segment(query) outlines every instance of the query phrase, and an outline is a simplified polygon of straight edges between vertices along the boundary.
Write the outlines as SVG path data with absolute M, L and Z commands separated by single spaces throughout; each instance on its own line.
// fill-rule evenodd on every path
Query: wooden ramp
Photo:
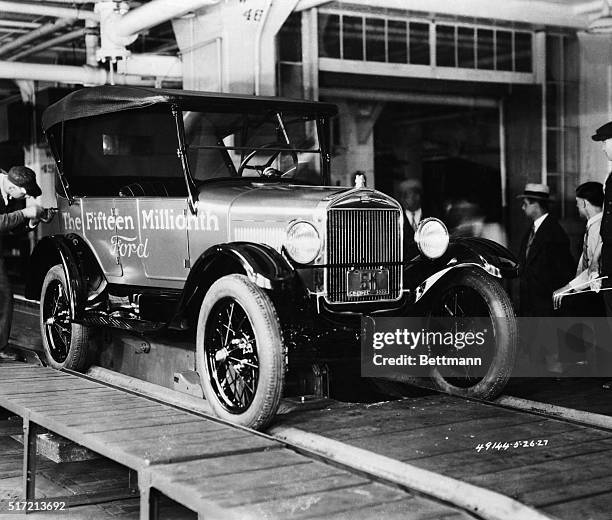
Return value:
M 137 473 L 142 519 L 157 518 L 159 492 L 200 514 L 200 518 L 349 518 L 353 519 L 381 517 L 388 518 L 427 519 L 442 518 L 453 520 L 473 518 L 467 513 L 397 488 L 376 482 L 372 479 L 313 459 L 289 449 L 282 443 L 258 433 L 224 424 L 83 378 L 42 367 L 17 363 L 0 365 L 0 406 L 22 417 L 24 430 L 24 499 L 35 499 L 36 439 L 41 428 L 58 434 L 129 468 Z M 72 504 L 79 504 L 79 496 L 59 498 L 72 500 Z M 92 503 L 92 497 L 87 497 L 86 503 Z
M 608 520 L 612 519 L 612 431 L 599 427 L 591 427 L 502 407 L 445 395 L 431 395 L 371 405 L 338 405 L 334 408 L 278 417 L 275 430 L 292 427 L 310 432 L 382 455 L 508 496 L 549 515 L 570 520 L 581 518 Z

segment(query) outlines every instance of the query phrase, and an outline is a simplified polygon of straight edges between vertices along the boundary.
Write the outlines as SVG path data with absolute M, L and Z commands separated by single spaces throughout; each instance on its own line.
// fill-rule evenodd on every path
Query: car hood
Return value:
M 200 193 L 200 199 L 203 204 L 216 206 L 225 208 L 231 221 L 278 221 L 286 223 L 296 219 L 312 219 L 318 208 L 324 207 L 339 195 L 351 191 L 351 187 L 332 187 L 293 185 L 282 183 L 252 183 L 221 184 L 211 184 L 203 186 Z
M 308 221 L 318 228 L 320 233 L 324 233 L 326 219 L 325 214 L 329 206 L 342 206 L 359 207 L 382 204 L 387 207 L 400 207 L 395 200 L 377 191 L 365 188 L 311 186 L 264 182 L 219 182 L 207 183 L 200 188 L 200 209 L 208 214 L 212 213 L 217 215 L 223 229 L 227 229 L 227 240 L 266 243 L 279 250 L 284 242 L 288 225 L 298 220 Z

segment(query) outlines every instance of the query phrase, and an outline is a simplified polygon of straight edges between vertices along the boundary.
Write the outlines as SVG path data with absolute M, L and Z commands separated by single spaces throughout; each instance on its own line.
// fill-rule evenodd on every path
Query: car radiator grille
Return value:
M 398 299 L 401 292 L 401 246 L 399 216 L 399 211 L 394 209 L 344 209 L 336 208 L 329 211 L 328 215 L 327 238 L 328 259 L 327 278 L 327 298 L 331 303 L 392 300 Z M 383 267 L 389 270 L 389 295 L 347 296 L 347 272 L 353 268 L 377 268 Z

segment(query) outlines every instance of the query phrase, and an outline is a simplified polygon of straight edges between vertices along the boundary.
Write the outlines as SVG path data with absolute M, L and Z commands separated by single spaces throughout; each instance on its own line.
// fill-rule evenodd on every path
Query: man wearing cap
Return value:
M 41 195 L 41 191 L 36 181 L 35 173 L 29 168 L 22 166 L 14 166 L 7 173 L 0 169 L 0 359 L 11 356 L 3 353 L 8 344 L 12 318 L 12 293 L 9 280 L 5 268 L 2 253 L 1 237 L 4 233 L 22 228 L 33 228 L 43 213 L 43 209 L 37 203 L 16 211 L 10 211 L 8 207 L 10 199 L 20 200 L 29 197 L 37 197 Z
M 562 298 L 569 293 L 587 291 L 591 289 L 596 290 L 601 287 L 601 283 L 598 279 L 600 275 L 600 261 L 602 245 L 600 230 L 603 213 L 602 208 L 604 196 L 602 183 L 590 181 L 582 184 L 576 188 L 576 203 L 580 216 L 587 221 L 582 247 L 582 253 L 578 263 L 576 275 L 568 284 L 555 291 L 553 298 L 555 310 L 561 306 Z M 590 314 L 581 314 L 595 316 L 600 315 L 602 308 Z M 584 307 L 586 300 L 581 298 L 580 305 Z M 595 308 L 591 304 L 588 308 Z
M 612 289 L 612 175 L 608 175 L 604 185 L 604 198 L 603 213 L 600 230 L 601 237 L 603 242 L 601 256 L 601 264 L 600 275 L 608 277 L 602 281 L 603 288 Z M 612 121 L 598 128 L 592 137 L 592 141 L 601 142 L 603 150 L 609 161 L 612 161 Z M 604 290 L 603 295 L 606 311 L 608 317 L 612 316 L 612 290 Z

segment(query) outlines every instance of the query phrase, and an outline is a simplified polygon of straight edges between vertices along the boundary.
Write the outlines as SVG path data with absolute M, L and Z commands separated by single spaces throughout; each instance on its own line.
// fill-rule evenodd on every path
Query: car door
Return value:
M 139 233 L 135 248 L 132 246 L 133 254 L 126 260 L 133 266 L 137 261 L 141 267 L 143 278 L 138 284 L 147 285 L 163 286 L 171 288 L 182 288 L 189 272 L 188 234 L 187 230 L 188 222 L 187 216 L 188 212 L 186 197 L 168 197 L 144 196 L 135 198 L 131 201 L 134 205 L 134 211 L 137 216 Z
M 82 237 L 89 243 L 94 254 L 97 258 L 104 273 L 110 282 L 120 282 L 123 274 L 122 267 L 118 257 L 115 245 L 115 235 L 116 235 L 113 198 L 109 197 L 75 197 L 72 204 L 67 209 L 67 215 L 63 217 L 67 232 L 76 223 L 75 227 L 82 229 Z M 80 218 L 80 222 L 76 221 L 77 217 Z

